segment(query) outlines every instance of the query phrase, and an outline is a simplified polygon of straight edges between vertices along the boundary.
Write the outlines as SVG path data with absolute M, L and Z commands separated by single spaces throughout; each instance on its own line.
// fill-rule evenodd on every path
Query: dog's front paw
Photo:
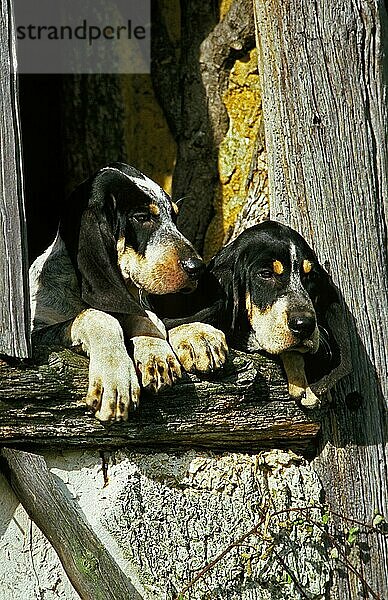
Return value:
M 318 408 L 321 404 L 320 398 L 316 396 L 310 387 L 307 387 L 300 399 L 301 405 L 307 408 L 313 409 L 314 408 Z
M 169 331 L 169 340 L 172 347 L 180 362 L 186 371 L 208 373 L 213 371 L 222 367 L 225 362 L 228 350 L 225 336 L 223 332 L 208 324 L 197 322 L 183 325 L 174 328 Z
M 96 418 L 103 422 L 127 420 L 129 411 L 139 405 L 140 393 L 140 388 L 134 365 L 124 348 L 122 349 L 107 348 L 103 351 L 91 352 L 89 370 L 89 385 L 87 395 L 85 399 L 86 403 L 95 413 Z
M 298 352 L 289 351 L 281 354 L 282 361 L 287 375 L 289 395 L 294 399 L 300 402 L 302 406 L 312 409 L 317 408 L 320 404 L 320 400 L 311 389 L 307 381 L 304 368 L 304 357 Z
M 155 393 L 164 388 L 172 385 L 175 381 L 181 377 L 181 367 L 171 347 L 167 341 L 163 339 L 145 336 L 132 337 L 134 362 L 137 369 L 140 375 L 143 387 Z
M 292 398 L 300 402 L 302 406 L 312 409 L 313 408 L 317 408 L 320 404 L 320 400 L 314 393 L 309 386 L 305 387 L 300 387 L 289 382 L 288 388 L 289 394 Z

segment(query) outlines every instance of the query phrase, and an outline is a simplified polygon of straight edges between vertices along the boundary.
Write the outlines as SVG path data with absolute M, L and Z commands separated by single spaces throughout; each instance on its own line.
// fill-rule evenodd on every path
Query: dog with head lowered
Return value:
M 345 332 L 334 332 L 337 326 L 334 322 L 340 310 L 338 294 L 329 276 L 319 263 L 315 254 L 302 237 L 291 228 L 274 221 L 267 221 L 246 230 L 216 255 L 210 262 L 201 278 L 197 289 L 193 295 L 175 301 L 174 313 L 171 301 L 158 308 L 167 327 L 175 327 L 176 336 L 182 323 L 201 321 L 224 331 L 230 346 L 252 351 L 258 350 L 281 357 L 287 375 L 290 396 L 300 401 L 302 405 L 313 408 L 319 404 L 318 396 L 325 392 L 349 370 L 344 354 Z
M 177 207 L 159 185 L 134 168 L 122 163 L 113 163 L 101 169 L 77 188 L 71 195 L 62 215 L 57 236 L 53 244 L 30 267 L 31 308 L 33 323 L 33 336 L 43 341 L 68 345 L 80 345 L 90 358 L 88 391 L 86 401 L 101 421 L 124 420 L 128 418 L 128 411 L 139 404 L 140 385 L 155 392 L 174 383 L 181 375 L 181 366 L 190 371 L 208 372 L 221 366 L 225 360 L 227 348 L 224 334 L 208 324 L 192 323 L 179 328 L 178 336 L 173 331 L 167 332 L 163 324 L 150 309 L 146 295 L 194 291 L 204 264 L 191 244 L 177 229 L 175 223 Z

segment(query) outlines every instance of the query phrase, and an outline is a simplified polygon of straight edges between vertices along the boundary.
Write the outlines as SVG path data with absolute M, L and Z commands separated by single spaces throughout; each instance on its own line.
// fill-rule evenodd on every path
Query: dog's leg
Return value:
M 138 335 L 131 338 L 133 349 L 134 362 L 139 373 L 143 387 L 155 393 L 168 386 L 170 386 L 181 377 L 181 367 L 170 345 L 166 339 L 167 335 L 166 330 L 161 320 L 152 312 L 147 310 L 146 312 L 150 320 L 160 333 L 160 337 L 154 337 L 151 335 Z
M 187 372 L 196 372 L 209 373 L 222 367 L 225 362 L 228 350 L 225 336 L 223 332 L 206 323 L 195 322 L 188 324 L 180 325 L 168 331 L 168 338 L 170 343 L 181 364 Z
M 71 338 L 73 346 L 81 344 L 83 349 L 90 356 L 89 375 L 89 385 L 87 395 L 85 399 L 87 405 L 94 411 L 97 418 L 102 421 L 127 420 L 129 409 L 138 407 L 140 394 L 140 388 L 134 365 L 126 350 L 122 328 L 116 318 L 103 312 L 93 309 L 86 309 L 75 318 L 71 326 Z
M 314 394 L 309 386 L 305 373 L 304 364 L 304 359 L 302 353 L 289 351 L 288 352 L 284 352 L 280 355 L 282 360 L 287 377 L 288 383 L 288 390 L 291 397 L 300 401 L 303 407 L 314 408 L 318 406 L 320 402 L 319 398 Z

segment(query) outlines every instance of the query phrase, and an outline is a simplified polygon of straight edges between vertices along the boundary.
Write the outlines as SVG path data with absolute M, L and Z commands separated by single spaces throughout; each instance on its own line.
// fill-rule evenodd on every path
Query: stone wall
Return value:
M 122 569 L 146 600 L 173 600 L 199 572 L 233 543 L 249 533 L 266 511 L 267 517 L 258 529 L 259 535 L 249 535 L 185 592 L 184 598 L 195 600 L 214 598 L 222 600 L 294 600 L 301 597 L 284 565 L 288 567 L 310 597 L 323 600 L 329 577 L 329 569 L 321 532 L 302 520 L 300 513 L 288 512 L 289 508 L 319 505 L 322 491 L 318 478 L 305 460 L 290 452 L 272 450 L 252 455 L 238 453 L 218 454 L 190 450 L 172 453 L 119 451 L 109 456 L 108 484 L 104 480 L 99 452 L 66 452 L 62 454 L 46 453 L 45 458 L 50 469 L 66 492 L 81 509 L 96 533 Z M 22 509 L 5 481 L 0 479 L 2 506 L 0 525 L 0 600 L 73 599 L 77 597 L 49 543 Z M 276 511 L 284 511 L 270 518 Z

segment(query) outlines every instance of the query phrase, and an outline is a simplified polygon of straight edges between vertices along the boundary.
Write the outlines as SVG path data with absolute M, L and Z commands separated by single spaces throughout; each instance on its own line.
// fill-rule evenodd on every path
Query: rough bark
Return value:
M 201 252 L 204 236 L 212 214 L 212 200 L 218 179 L 217 170 L 217 154 L 213 139 L 213 133 L 207 108 L 208 102 L 202 80 L 199 58 L 201 44 L 217 23 L 217 5 L 214 1 L 206 3 L 196 0 L 191 0 L 181 3 L 182 40 L 190 40 L 189 44 L 181 48 L 179 87 L 181 98 L 181 119 L 182 126 L 177 136 L 177 157 L 172 190 L 174 199 L 185 198 L 179 217 L 179 227 Z
M 13 489 L 26 511 L 50 541 L 57 553 L 74 587 L 83 600 L 142 600 L 142 597 L 128 580 L 85 520 L 83 514 L 70 499 L 47 467 L 43 457 L 18 450 L 3 448 L 0 453 L 2 465 Z
M 244 206 L 237 218 L 233 228 L 225 239 L 225 243 L 231 242 L 246 229 L 269 218 L 268 191 L 268 172 L 266 146 L 264 130 L 264 122 L 261 121 L 250 166 L 249 175 L 246 185 L 247 194 Z
M 28 356 L 30 347 L 29 330 L 29 311 L 28 304 L 23 301 L 28 296 L 26 226 L 25 219 L 19 112 L 16 72 L 17 71 L 15 37 L 13 19 L 13 6 L 11 0 L 1 0 L 0 5 L 0 110 L 1 117 L 0 126 L 0 278 L 0 353 L 20 358 Z
M 152 18 L 151 29 L 151 70 L 152 82 L 156 97 L 162 109 L 167 123 L 175 140 L 182 127 L 181 120 L 181 100 L 179 78 L 180 73 L 179 64 L 179 54 L 178 49 L 171 39 L 165 21 L 163 10 L 161 6 L 160 0 L 151 0 L 151 12 Z
M 154 40 L 153 82 L 159 100 L 178 145 L 176 166 L 173 181 L 173 195 L 175 199 L 185 197 L 178 219 L 179 228 L 202 252 L 205 235 L 213 213 L 213 200 L 218 181 L 217 149 L 228 128 L 228 116 L 222 100 L 231 66 L 236 58 L 243 55 L 254 46 L 254 29 L 252 5 L 249 0 L 233 2 L 226 16 L 218 23 L 218 2 L 203 3 L 197 0 L 181 2 L 182 39 L 179 63 L 163 22 L 159 2 L 153 2 Z
M 111 162 L 119 160 L 126 162 L 125 133 L 125 113 L 124 109 L 121 79 L 119 75 L 68 75 L 63 77 L 63 97 L 62 102 L 63 138 L 62 143 L 64 179 L 68 194 L 77 185 L 99 168 Z
M 386 401 L 388 391 L 386 321 L 388 312 L 387 299 L 387 151 L 386 54 L 383 44 L 387 37 L 387 17 L 384 5 L 381 1 L 349 3 L 323 0 L 318 2 L 270 0 L 256 3 L 258 43 L 261 51 L 262 84 L 271 195 L 271 216 L 296 228 L 309 240 L 341 289 L 351 338 L 353 373 L 337 386 L 334 403 L 324 419 L 320 452 L 314 464 L 323 482 L 327 500 L 332 508 L 341 514 L 371 522 L 375 511 L 383 512 L 387 508 Z M 372 587 L 382 597 L 388 597 L 388 542 L 382 538 L 368 548 L 368 559 L 363 556 L 360 545 L 358 555 L 359 567 Z M 370 597 L 354 574 L 335 571 L 330 598 Z
M 87 389 L 88 363 L 85 358 L 66 350 L 50 353 L 48 362 L 38 367 L 19 369 L 0 362 L 0 441 L 7 445 L 35 444 L 39 446 L 96 447 L 114 448 L 126 445 L 139 446 L 193 446 L 219 448 L 287 447 L 299 451 L 311 451 L 313 440 L 319 429 L 318 415 L 303 412 L 288 396 L 283 373 L 278 364 L 259 356 L 235 353 L 222 378 L 214 377 L 205 381 L 192 376 L 173 388 L 157 396 L 144 396 L 139 411 L 131 415 L 127 424 L 104 426 L 90 415 L 82 401 Z

